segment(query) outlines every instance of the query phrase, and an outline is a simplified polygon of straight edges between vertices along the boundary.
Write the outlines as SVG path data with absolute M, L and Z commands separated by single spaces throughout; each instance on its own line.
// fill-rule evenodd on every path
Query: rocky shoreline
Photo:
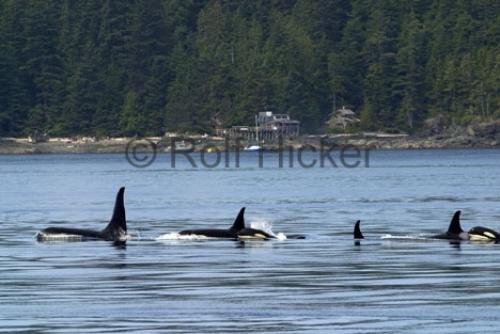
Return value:
M 304 136 L 280 143 L 265 143 L 260 146 L 265 150 L 275 150 L 292 148 L 297 149 L 316 149 L 336 147 L 354 146 L 360 149 L 452 149 L 475 148 L 500 148 L 500 120 L 466 126 L 454 126 L 443 128 L 428 127 L 425 133 L 414 136 L 403 134 L 371 133 L 316 135 Z M 173 149 L 179 150 L 190 149 L 209 152 L 217 150 L 221 151 L 238 147 L 240 150 L 251 144 L 243 140 L 239 141 L 216 137 L 196 135 L 192 136 L 135 138 L 111 138 L 100 140 L 96 140 L 92 138 L 52 138 L 46 141 L 34 143 L 27 138 L 0 138 L 0 154 L 4 155 L 37 154 L 68 154 L 103 153 L 123 153 L 129 151 L 152 151 L 167 152 Z

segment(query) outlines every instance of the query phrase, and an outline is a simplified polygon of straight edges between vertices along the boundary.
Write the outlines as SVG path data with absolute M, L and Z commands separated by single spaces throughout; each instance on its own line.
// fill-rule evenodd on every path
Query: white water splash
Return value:
M 280 240 L 286 240 L 287 238 L 285 234 L 281 232 L 279 232 L 276 236 L 277 239 Z
M 287 238 L 285 234 L 280 232 L 280 233 L 275 234 L 272 230 L 272 223 L 265 221 L 255 221 L 250 223 L 250 227 L 256 229 L 261 230 L 272 236 L 276 237 L 276 239 L 281 240 L 286 240 Z
M 202 240 L 213 239 L 202 235 L 189 234 L 191 235 L 182 235 L 176 232 L 172 232 L 170 233 L 164 234 L 154 239 L 158 241 L 167 240 Z
M 60 233 L 52 233 L 38 232 L 35 236 L 36 239 L 40 241 L 78 241 L 83 239 L 81 235 L 68 234 Z
M 386 235 L 381 236 L 381 239 L 388 240 L 425 240 L 427 241 L 432 240 L 430 241 L 435 240 L 424 235 L 411 235 L 395 236 L 390 234 L 386 234 Z

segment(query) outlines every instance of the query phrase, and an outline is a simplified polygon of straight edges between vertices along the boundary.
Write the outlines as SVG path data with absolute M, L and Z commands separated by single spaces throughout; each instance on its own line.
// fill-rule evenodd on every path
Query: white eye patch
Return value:
M 484 231 L 484 235 L 492 239 L 495 239 L 496 238 L 494 234 L 490 232 L 486 231 L 485 233 Z

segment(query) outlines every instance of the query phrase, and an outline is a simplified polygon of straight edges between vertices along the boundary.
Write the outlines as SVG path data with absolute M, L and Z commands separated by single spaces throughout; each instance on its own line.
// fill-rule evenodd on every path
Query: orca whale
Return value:
M 489 228 L 478 226 L 472 228 L 467 232 L 463 230 L 460 223 L 460 219 L 461 211 L 459 210 L 454 213 L 448 229 L 446 232 L 436 235 L 431 236 L 428 238 L 437 239 L 441 239 L 453 241 L 460 241 L 464 240 L 477 241 L 487 241 L 500 242 L 500 233 L 497 232 Z M 358 220 L 355 224 L 353 235 L 355 240 L 364 239 L 363 235 L 360 228 L 360 221 Z
M 353 230 L 353 235 L 354 239 L 364 239 L 364 237 L 361 231 L 360 226 L 360 220 L 359 220 L 355 223 L 354 232 Z
M 242 241 L 249 240 L 260 240 L 277 239 L 277 237 L 262 230 L 248 227 L 244 227 L 244 228 L 238 231 L 237 234 L 238 239 Z M 286 239 L 303 239 L 307 238 L 303 235 L 293 234 L 295 235 L 288 235 L 287 234 Z
M 184 230 L 179 232 L 180 235 L 196 235 L 208 237 L 213 238 L 221 238 L 238 239 L 237 232 L 245 228 L 244 217 L 245 207 L 243 207 L 238 214 L 232 225 L 229 229 L 198 229 Z
M 456 240 L 485 241 L 489 241 L 500 242 L 500 233 L 488 228 L 480 226 L 476 226 L 472 228 L 467 232 L 463 231 L 463 230 L 460 224 L 460 217 L 461 211 L 456 211 L 453 217 L 448 230 L 446 233 L 435 236 L 433 238 L 441 239 Z
M 49 227 L 42 230 L 37 233 L 36 237 L 38 241 L 70 240 L 79 241 L 101 239 L 108 241 L 125 242 L 127 237 L 127 231 L 125 210 L 124 203 L 124 186 L 118 190 L 112 217 L 108 225 L 103 230 L 99 231 L 73 228 L 57 227 Z
M 434 239 L 457 240 L 455 241 L 464 240 L 469 240 L 469 233 L 464 231 L 461 226 L 460 223 L 460 217 L 461 211 L 459 210 L 454 213 L 454 214 L 450 223 L 448 230 L 444 233 L 432 236 L 430 238 Z
M 240 210 L 232 226 L 228 229 L 200 229 L 184 230 L 179 232 L 180 235 L 198 235 L 213 238 L 222 238 L 240 240 L 262 240 L 275 239 L 277 237 L 262 230 L 249 227 L 245 227 L 245 220 L 244 215 L 245 211 L 245 207 L 240 209 Z M 297 239 L 303 239 L 306 237 L 299 235 L 294 235 L 290 238 Z

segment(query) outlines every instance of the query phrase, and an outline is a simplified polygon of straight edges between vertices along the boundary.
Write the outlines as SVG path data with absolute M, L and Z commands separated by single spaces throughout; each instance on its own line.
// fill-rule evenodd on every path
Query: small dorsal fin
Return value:
M 447 232 L 449 234 L 457 235 L 463 232 L 463 231 L 460 224 L 460 217 L 461 211 L 459 210 L 455 212 L 451 221 Z
M 353 236 L 354 234 L 354 239 L 364 239 L 364 237 L 362 233 L 361 234 L 360 225 L 360 220 L 358 220 L 355 224 L 354 231 Z
M 234 231 L 238 231 L 245 228 L 245 222 L 244 218 L 245 208 L 246 207 L 241 208 L 233 224 L 230 229 Z
M 115 204 L 112 217 L 108 225 L 104 230 L 104 232 L 111 232 L 119 228 L 121 228 L 125 233 L 127 230 L 126 221 L 126 217 L 124 203 L 124 194 L 125 188 L 121 187 L 118 192 L 116 198 Z

